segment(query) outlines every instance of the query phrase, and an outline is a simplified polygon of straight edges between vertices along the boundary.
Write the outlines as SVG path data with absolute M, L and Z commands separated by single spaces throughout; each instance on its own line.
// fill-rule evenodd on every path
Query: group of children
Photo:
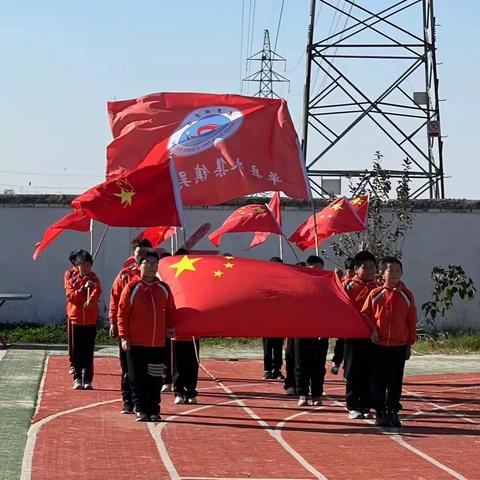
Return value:
M 175 304 L 170 287 L 158 277 L 159 254 L 147 239 L 140 239 L 133 244 L 132 258 L 115 278 L 111 290 L 109 314 L 111 337 L 119 339 L 119 352 L 121 371 L 122 413 L 135 413 L 138 421 L 160 421 L 160 393 L 173 389 L 176 403 L 197 404 L 198 359 L 199 340 L 175 338 L 173 323 Z M 416 309 L 413 296 L 401 280 L 403 264 L 395 257 L 382 258 L 378 275 L 376 258 L 369 252 L 363 250 L 347 263 L 343 287 L 351 302 L 360 313 L 371 332 L 371 339 L 338 339 L 335 349 L 331 373 L 338 374 L 343 357 L 346 386 L 346 405 L 350 419 L 371 418 L 370 409 L 375 408 L 377 426 L 401 427 L 398 412 L 401 408 L 400 400 L 405 362 L 410 356 L 411 347 L 416 337 Z M 72 267 L 65 274 L 70 365 L 74 389 L 93 389 L 93 360 L 99 299 L 102 291 L 99 279 L 92 270 L 93 257 L 85 250 L 75 250 L 70 256 Z M 284 339 L 264 338 L 264 379 L 284 379 L 284 387 L 288 395 L 298 395 L 298 406 L 308 405 L 310 395 L 314 406 L 322 405 L 322 400 L 329 338 L 289 338 L 286 343 L 286 378 L 281 371 Z M 323 259 L 314 255 L 308 258 L 305 267 L 324 269 Z M 189 254 L 184 249 L 175 254 Z M 271 261 L 282 261 L 275 256 Z
M 109 315 L 111 337 L 119 339 L 119 352 L 121 372 L 121 389 L 123 402 L 121 413 L 135 413 L 137 421 L 160 421 L 160 391 L 171 391 L 173 385 L 176 403 L 196 403 L 198 372 L 198 343 L 188 339 L 174 339 L 173 316 L 175 309 L 174 299 L 168 285 L 159 278 L 157 273 L 160 256 L 147 239 L 140 239 L 133 244 L 132 256 L 116 277 L 111 288 Z M 67 300 L 67 316 L 69 327 L 69 352 L 71 357 L 74 389 L 92 389 L 93 371 L 93 356 L 98 314 L 98 302 L 101 292 L 100 282 L 91 270 L 93 262 L 91 255 L 83 250 L 78 250 L 71 253 L 72 268 L 65 273 L 65 285 Z M 184 250 L 177 254 L 187 254 Z
M 371 338 L 361 339 L 337 339 L 332 360 L 331 373 L 338 374 L 343 359 L 346 388 L 346 405 L 350 419 L 372 418 L 371 409 L 375 409 L 375 424 L 381 427 L 402 427 L 398 414 L 401 407 L 400 400 L 402 389 L 405 361 L 410 358 L 411 346 L 415 341 L 417 315 L 413 296 L 402 281 L 402 263 L 397 258 L 390 256 L 384 257 L 378 266 L 375 256 L 367 251 L 361 251 L 352 259 L 347 259 L 344 272 L 338 272 L 347 295 L 370 329 Z M 308 405 L 309 394 L 315 407 L 321 405 L 325 377 L 328 342 L 327 338 L 293 339 L 289 338 L 286 342 L 285 356 L 286 372 L 284 387 L 287 395 L 298 395 L 298 406 Z M 264 379 L 283 378 L 279 374 L 281 366 L 281 352 L 277 349 L 276 375 L 269 372 L 271 350 L 264 349 Z M 319 256 L 309 256 L 305 265 L 310 268 L 324 268 L 323 261 Z M 283 345 L 283 339 L 264 339 L 264 346 L 276 340 L 278 345 Z

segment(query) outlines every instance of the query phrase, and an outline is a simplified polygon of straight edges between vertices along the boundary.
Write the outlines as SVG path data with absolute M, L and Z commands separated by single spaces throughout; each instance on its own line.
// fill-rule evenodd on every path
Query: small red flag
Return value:
M 278 224 L 280 227 L 282 223 L 281 210 L 280 193 L 276 192 L 273 196 L 268 205 L 268 207 L 273 214 Z M 256 232 L 249 247 L 250 248 L 257 246 L 265 241 L 270 234 L 276 232 Z
M 112 102 L 108 103 L 109 118 L 114 139 L 107 148 L 107 178 L 141 166 L 162 163 L 172 155 L 176 165 L 184 205 L 214 205 L 249 194 L 266 191 L 282 191 L 291 198 L 309 199 L 311 195 L 299 142 L 285 100 L 242 96 L 193 93 L 158 93 L 131 100 Z
M 132 243 L 137 240 L 141 238 L 145 238 L 151 242 L 154 248 L 162 243 L 169 238 L 175 234 L 175 227 L 161 226 L 151 227 L 144 230 L 142 232 L 132 239 Z
M 226 233 L 251 232 L 260 231 L 264 231 L 281 234 L 281 229 L 274 217 L 272 213 L 266 205 L 254 204 L 241 207 L 233 212 L 218 229 L 211 233 L 208 237 L 213 244 L 218 247 L 220 243 L 222 235 Z
M 163 258 L 159 263 L 159 274 L 172 290 L 177 308 L 175 314 L 175 333 L 180 337 L 222 336 L 231 337 L 325 337 L 342 338 L 369 337 L 369 331 L 360 314 L 350 302 L 335 272 L 293 266 L 272 262 L 243 258 L 188 255 Z
M 365 225 L 354 210 L 347 199 L 342 197 L 333 201 L 322 210 L 315 215 L 317 226 L 317 233 L 320 244 L 325 239 L 337 234 L 367 230 Z M 313 214 L 290 236 L 289 241 L 297 245 L 301 250 L 305 250 L 306 248 L 315 246 L 315 224 Z
M 147 227 L 162 225 L 182 226 L 183 210 L 176 177 L 176 173 L 172 162 L 168 161 L 162 164 L 140 168 L 131 171 L 117 178 L 105 182 L 92 188 L 72 201 L 72 207 L 76 209 L 84 209 L 90 217 L 111 226 L 124 226 Z
M 84 211 L 74 210 L 47 228 L 44 233 L 42 240 L 36 244 L 36 249 L 33 255 L 34 262 L 40 256 L 41 252 L 61 234 L 66 229 L 85 232 L 90 231 L 91 220 Z
M 349 200 L 349 202 L 352 208 L 357 214 L 362 222 L 367 225 L 368 212 L 369 204 L 369 199 L 368 195 L 362 195 L 364 196 L 355 197 Z

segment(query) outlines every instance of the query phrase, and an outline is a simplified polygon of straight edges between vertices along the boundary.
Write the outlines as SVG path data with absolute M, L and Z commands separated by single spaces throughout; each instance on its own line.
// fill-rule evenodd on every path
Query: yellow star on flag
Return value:
M 181 275 L 184 271 L 196 271 L 194 264 L 200 260 L 202 259 L 200 258 L 190 258 L 186 255 L 185 254 L 180 261 L 176 263 L 169 266 L 169 268 L 177 269 L 176 270 L 175 278 L 176 278 Z
M 224 263 L 225 268 L 231 268 L 229 269 L 233 268 L 234 264 L 229 262 L 225 264 Z
M 343 209 L 342 205 L 339 203 L 335 204 L 330 208 L 335 211 Z
M 225 258 L 229 260 L 234 259 L 234 257 L 232 256 L 225 256 Z
M 352 198 L 351 203 L 354 205 L 362 205 L 363 201 L 361 197 L 357 197 L 353 199 Z
M 213 272 L 214 276 L 215 277 L 219 278 L 225 273 L 219 270 L 218 270 Z
M 124 207 L 129 206 L 133 205 L 132 204 L 133 196 L 137 193 L 133 190 L 126 190 L 123 188 L 121 188 L 121 193 L 117 193 L 113 194 L 121 199 L 121 203 Z

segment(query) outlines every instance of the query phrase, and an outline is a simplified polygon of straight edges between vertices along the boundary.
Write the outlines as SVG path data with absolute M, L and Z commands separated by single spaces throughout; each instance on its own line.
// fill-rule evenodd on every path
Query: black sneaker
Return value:
M 280 380 L 284 380 L 285 378 L 281 371 L 279 370 L 274 370 L 271 375 L 271 378 L 274 379 Z
M 130 414 L 134 413 L 134 408 L 132 404 L 125 402 L 122 407 L 121 412 L 121 414 Z
M 139 422 L 146 422 L 150 420 L 150 416 L 143 412 L 137 412 L 136 415 L 136 421 Z
M 160 422 L 161 420 L 161 419 L 160 415 L 157 415 L 155 414 L 150 416 L 150 421 L 153 422 Z
M 272 373 L 269 371 L 264 371 L 263 379 L 272 379 Z
M 389 418 L 385 411 L 377 411 L 376 414 L 375 425 L 378 427 L 389 427 L 390 423 Z
M 397 412 L 393 411 L 389 411 L 388 414 L 388 418 L 390 426 L 396 428 L 401 428 L 402 426 L 401 422 L 398 416 Z

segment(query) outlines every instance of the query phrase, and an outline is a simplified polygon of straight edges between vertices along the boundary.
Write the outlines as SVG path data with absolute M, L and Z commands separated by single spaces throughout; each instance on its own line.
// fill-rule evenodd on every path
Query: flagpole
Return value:
M 283 261 L 283 248 L 282 239 L 282 235 L 280 235 L 278 236 L 279 240 L 279 255 L 282 261 Z
M 286 237 L 282 230 L 282 232 L 281 237 L 285 238 L 285 240 L 288 245 L 292 251 L 298 263 L 300 260 L 295 251 L 293 247 Z
M 101 247 L 106 236 L 107 230 L 108 232 L 109 227 L 107 224 L 103 233 L 99 243 L 93 255 L 93 260 L 95 260 L 98 254 Z
M 175 251 L 174 246 L 174 239 L 175 235 L 173 235 L 170 237 L 171 243 L 170 241 L 171 245 L 171 255 L 173 255 Z
M 90 221 L 90 252 L 93 256 L 93 237 L 94 221 L 92 218 Z
M 317 227 L 317 222 L 315 209 L 313 196 L 312 194 L 311 201 L 311 206 L 313 214 L 314 229 L 315 249 L 316 255 L 319 256 L 319 243 Z

